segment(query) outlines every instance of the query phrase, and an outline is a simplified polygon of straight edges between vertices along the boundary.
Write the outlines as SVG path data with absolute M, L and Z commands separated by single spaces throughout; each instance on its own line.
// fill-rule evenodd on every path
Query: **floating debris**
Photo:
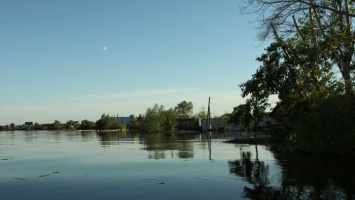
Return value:
M 56 172 L 52 172 L 52 174 L 46 174 L 39 176 L 41 178 L 49 176 L 53 174 L 59 174 L 59 171 L 54 171 Z
M 166 184 L 166 182 L 170 181 L 167 179 L 142 179 L 140 180 L 146 181 L 157 182 L 155 183 L 151 183 L 151 185 L 161 185 Z
M 1 159 L 1 160 L 5 161 L 14 159 L 12 158 L 5 158 Z
M 41 178 L 46 177 L 52 175 L 50 174 L 47 174 L 39 176 Z
M 22 181 L 27 179 L 24 178 L 14 177 L 11 178 L 17 180 L 22 180 Z

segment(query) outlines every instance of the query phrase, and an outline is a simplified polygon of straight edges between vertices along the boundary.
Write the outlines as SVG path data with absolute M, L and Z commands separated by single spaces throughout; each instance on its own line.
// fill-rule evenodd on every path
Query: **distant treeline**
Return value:
M 108 130 L 123 130 L 127 129 L 134 130 L 138 130 L 147 132 L 168 131 L 172 131 L 176 129 L 177 121 L 178 119 L 201 118 L 205 118 L 207 114 L 203 107 L 199 111 L 199 112 L 193 115 L 193 103 L 191 102 L 181 101 L 183 102 L 178 103 L 176 107 L 167 109 L 162 105 L 155 104 L 152 108 L 148 108 L 143 116 L 141 113 L 137 118 L 133 115 L 129 115 L 130 121 L 129 123 L 118 123 L 115 116 L 111 116 L 105 113 L 101 115 L 100 119 L 95 122 L 87 120 L 77 121 L 69 121 L 66 123 L 62 123 L 56 119 L 53 123 L 47 124 L 42 124 L 27 122 L 23 125 L 16 125 L 12 122 L 10 125 L 0 126 L 0 130 L 8 131 L 9 130 L 97 130 L 101 131 Z

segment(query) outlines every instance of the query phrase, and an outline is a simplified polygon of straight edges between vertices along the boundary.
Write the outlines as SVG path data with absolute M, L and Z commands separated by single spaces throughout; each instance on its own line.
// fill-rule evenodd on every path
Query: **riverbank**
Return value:
M 342 150 L 344 151 L 337 151 L 330 148 L 326 148 L 325 146 L 309 145 L 296 144 L 286 143 L 281 143 L 274 140 L 269 136 L 262 135 L 264 136 L 253 137 L 249 137 L 237 138 L 225 141 L 225 143 L 237 144 L 260 145 L 265 145 L 269 146 L 271 151 L 286 155 L 293 155 L 322 156 L 330 156 L 342 158 L 355 158 L 355 154 L 350 147 L 348 151 Z

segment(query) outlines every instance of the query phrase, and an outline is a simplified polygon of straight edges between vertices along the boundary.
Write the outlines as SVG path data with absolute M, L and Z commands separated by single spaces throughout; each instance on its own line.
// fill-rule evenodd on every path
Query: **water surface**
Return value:
M 272 196 L 279 199 L 353 199 L 353 187 L 349 179 L 353 177 L 344 170 L 350 170 L 352 165 L 347 165 L 349 169 L 342 168 L 344 177 L 336 172 L 324 172 L 324 170 L 333 170 L 337 169 L 324 167 L 325 163 L 301 158 L 292 159 L 272 153 L 266 146 L 258 145 L 240 145 L 223 143 L 229 138 L 238 137 L 237 133 L 212 134 L 212 139 L 209 144 L 207 134 L 165 134 L 113 133 L 99 134 L 95 132 L 59 131 L 15 131 L 11 132 L 0 132 L 0 199 L 222 199 L 261 198 L 257 195 Z M 316 176 L 309 165 L 316 167 L 324 166 Z M 310 173 L 305 176 L 299 175 L 303 173 Z M 316 177 L 321 174 L 323 178 Z

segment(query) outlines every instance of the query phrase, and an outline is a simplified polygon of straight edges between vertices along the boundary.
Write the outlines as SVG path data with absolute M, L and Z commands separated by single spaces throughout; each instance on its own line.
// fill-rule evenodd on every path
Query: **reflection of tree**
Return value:
M 246 178 L 247 181 L 253 184 L 262 184 L 264 185 L 268 183 L 268 178 L 267 180 L 268 172 L 268 167 L 264 162 L 260 161 L 257 159 L 253 161 L 251 158 L 251 152 L 241 152 L 241 160 L 229 161 L 230 173 L 232 173 L 238 175 L 238 176 Z
M 96 135 L 96 131 L 85 131 L 79 132 L 75 131 L 71 131 L 69 132 L 65 132 L 68 134 L 65 134 L 67 140 L 75 142 L 86 142 L 94 140 L 94 139 Z
M 97 135 L 100 139 L 101 146 L 106 147 L 110 146 L 111 145 L 117 145 L 119 144 L 119 140 L 123 138 L 126 138 L 127 133 L 125 132 L 98 132 Z
M 261 185 L 254 185 L 254 188 L 244 187 L 243 192 L 243 197 L 255 200 L 278 200 L 289 199 L 284 197 L 283 197 L 280 192 L 277 188 L 265 185 L 259 184 Z
M 178 153 L 178 157 L 183 159 L 192 158 L 194 157 L 193 146 L 192 142 L 186 140 L 182 140 L 179 142 L 179 146 L 178 148 L 179 152 Z
M 93 131 L 87 131 L 89 132 L 84 131 L 80 133 L 82 141 L 83 142 L 91 141 L 94 137 L 95 136 L 95 132 Z
M 25 141 L 27 142 L 31 142 L 35 140 L 33 139 L 37 138 L 35 136 L 35 132 L 31 131 L 28 131 L 24 132 L 25 136 Z
M 165 135 L 161 133 L 149 133 L 151 134 L 146 134 L 145 133 L 143 142 L 144 144 L 144 149 L 150 152 L 148 158 L 151 159 L 162 159 L 166 158 L 165 151 L 169 150 L 173 150 L 176 149 L 176 139 L 174 134 L 167 134 Z
M 165 159 L 166 155 L 166 151 L 171 150 L 171 154 L 172 158 L 174 155 L 173 151 L 178 150 L 177 154 L 179 158 L 192 158 L 194 154 L 193 153 L 193 149 L 192 142 L 189 141 L 184 138 L 187 136 L 183 136 L 182 135 L 180 139 L 176 134 L 168 133 L 170 134 L 158 133 L 150 133 L 144 135 L 144 141 L 143 139 L 144 149 L 150 152 L 148 158 L 151 159 Z
M 177 149 L 177 145 L 176 138 L 175 134 L 170 134 L 154 133 L 144 134 L 144 138 L 143 142 L 145 151 L 146 149 L 149 153 L 148 159 L 165 159 L 166 156 L 165 153 L 168 150 L 173 150 Z
M 248 151 L 247 152 L 243 151 L 241 153 L 241 160 L 229 161 L 229 165 L 230 173 L 236 174 L 238 176 L 243 177 L 250 183 L 254 185 L 254 188 L 244 187 L 243 192 L 243 197 L 253 199 L 279 199 L 276 197 L 280 197 L 278 190 L 270 186 L 269 185 L 269 181 L 268 177 L 269 173 L 269 167 L 263 161 L 259 161 L 258 156 L 258 150 L 256 145 L 255 152 L 256 150 L 256 159 L 254 160 L 251 159 L 252 153 Z
M 353 199 L 355 194 L 355 186 L 353 183 L 355 176 L 353 170 L 355 166 L 354 163 L 343 157 L 336 157 L 328 155 L 324 157 L 322 156 L 293 154 L 291 155 L 275 155 L 282 169 L 282 180 L 281 187 L 284 196 L 293 197 L 299 197 L 303 199 Z
M 355 175 L 353 172 L 355 165 L 343 158 L 335 158 L 331 156 L 325 157 L 295 154 L 287 155 L 276 155 L 275 157 L 281 168 L 280 171 L 282 174 L 280 182 L 280 187 L 274 187 L 269 185 L 268 166 L 261 161 L 251 159 L 252 155 L 250 152 L 241 152 L 241 160 L 229 161 L 230 172 L 244 178 L 254 186 L 250 187 L 244 187 L 242 196 L 251 199 L 353 199 L 355 194 L 355 186 L 353 182 Z
M 193 141 L 192 143 L 191 140 L 196 140 L 194 139 L 198 138 L 198 135 L 194 134 L 180 134 L 178 138 L 179 138 L 178 153 L 178 157 L 183 159 L 192 158 L 194 157 Z

